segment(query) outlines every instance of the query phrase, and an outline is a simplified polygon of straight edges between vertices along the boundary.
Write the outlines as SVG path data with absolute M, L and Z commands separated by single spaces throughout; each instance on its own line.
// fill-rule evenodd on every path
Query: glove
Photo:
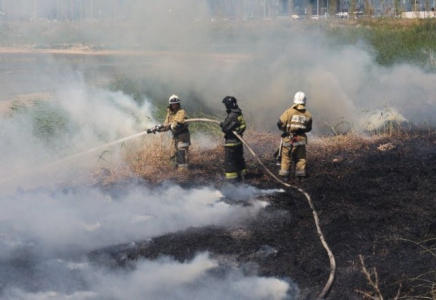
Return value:
M 147 133 L 149 134 L 153 133 L 154 134 L 164 128 L 164 125 L 157 125 L 151 128 L 147 129 Z
M 171 124 L 171 130 L 177 130 L 181 129 L 184 125 L 180 123 L 175 123 L 177 124 Z
M 223 125 L 223 121 L 222 120 L 219 124 L 219 125 L 222 129 Z
M 155 134 L 155 129 L 154 131 L 155 127 L 152 128 L 150 128 L 146 130 L 147 134 L 151 134 L 151 133 Z
M 284 138 L 288 136 L 288 133 L 285 132 L 281 134 L 281 137 Z

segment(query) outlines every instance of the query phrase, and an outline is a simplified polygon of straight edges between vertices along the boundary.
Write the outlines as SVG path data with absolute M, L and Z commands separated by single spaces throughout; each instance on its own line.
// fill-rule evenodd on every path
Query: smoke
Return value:
M 110 272 L 106 269 L 99 269 L 88 263 L 73 264 L 62 260 L 49 262 L 52 271 L 44 281 L 54 281 L 47 286 L 52 288 L 54 284 L 59 284 L 56 290 L 33 292 L 27 292 L 17 288 L 8 288 L 2 299 L 66 299 L 181 299 L 258 299 L 287 300 L 298 299 L 298 289 L 292 282 L 278 279 L 244 275 L 242 271 L 237 269 L 221 269 L 215 260 L 211 259 L 207 253 L 200 253 L 192 261 L 178 262 L 168 257 L 163 257 L 155 261 L 145 260 L 138 262 L 134 270 L 119 270 Z M 53 276 L 59 272 L 64 274 L 63 278 L 74 277 L 70 275 L 75 273 L 76 279 L 75 284 L 80 284 L 82 289 L 72 291 L 71 281 L 61 282 Z M 83 282 L 79 283 L 76 277 L 82 277 Z M 42 282 L 41 285 L 47 285 L 47 282 Z
M 400 91 L 411 91 L 416 84 L 420 94 L 412 99 L 420 101 L 424 98 L 434 99 L 432 86 L 426 83 L 432 82 L 432 75 L 412 65 L 402 65 L 386 68 L 377 66 L 370 48 L 362 42 L 356 46 L 340 45 L 338 41 L 328 40 L 316 26 L 305 28 L 303 22 L 274 22 L 224 21 L 225 16 L 212 16 L 207 1 L 148 0 L 144 1 L 121 1 L 115 6 L 95 3 L 95 7 L 105 11 L 91 11 L 88 3 L 82 14 L 86 15 L 84 21 L 92 19 L 91 13 L 99 20 L 85 25 L 72 23 L 73 33 L 70 37 L 71 42 L 103 45 L 111 49 L 138 49 L 147 51 L 127 62 L 123 59 L 111 58 L 107 60 L 116 62 L 118 69 L 125 71 L 134 78 L 138 76 L 153 84 L 147 92 L 158 96 L 163 102 L 171 93 L 177 93 L 188 103 L 194 104 L 190 109 L 196 108 L 199 100 L 213 110 L 225 95 L 232 94 L 243 100 L 242 108 L 263 112 L 250 121 L 268 124 L 265 115 L 278 117 L 285 108 L 290 106 L 294 93 L 302 89 L 308 96 L 308 106 L 317 118 L 316 131 L 325 123 L 334 124 L 343 119 L 357 124 L 362 110 L 380 108 L 380 103 L 390 105 L 415 123 L 427 118 L 433 122 L 432 114 L 423 109 L 419 114 L 407 115 L 403 107 L 414 96 Z M 55 12 L 54 2 L 44 1 L 39 10 Z M 116 25 L 108 24 L 101 14 L 109 14 L 109 10 L 115 17 Z M 62 27 L 56 22 L 43 27 L 54 28 L 60 32 Z M 39 39 L 44 40 L 54 32 L 44 32 Z M 32 38 L 38 45 L 38 35 Z M 399 91 L 395 87 L 403 81 Z
M 134 270 L 111 270 L 98 267 L 89 263 L 86 258 L 87 252 L 102 247 L 145 240 L 167 233 L 206 225 L 235 226 L 256 216 L 268 203 L 255 198 L 265 192 L 270 193 L 275 191 L 261 191 L 249 186 L 241 186 L 238 190 L 238 203 L 229 198 L 225 203 L 221 192 L 207 187 L 187 190 L 170 183 L 153 189 L 134 184 L 106 192 L 89 188 L 67 189 L 49 188 L 51 180 L 64 181 L 75 176 L 84 166 L 89 173 L 96 164 L 95 154 L 80 157 L 68 164 L 57 164 L 55 170 L 44 167 L 53 160 L 67 158 L 81 151 L 136 133 L 155 121 L 151 117 L 153 108 L 147 99 L 141 104 L 121 92 L 113 92 L 87 85 L 81 74 L 70 72 L 68 79 L 57 83 L 53 91 L 54 101 L 42 101 L 35 106 L 22 107 L 1 119 L 2 175 L 18 174 L 13 182 L 2 177 L 0 224 L 0 294 L 2 299 L 144 299 L 193 299 L 197 298 L 236 299 L 293 299 L 298 291 L 294 284 L 286 280 L 259 277 L 253 274 L 248 275 L 239 269 L 221 270 L 221 265 L 206 254 L 199 254 L 194 260 L 180 263 L 169 258 L 133 263 Z M 47 127 L 42 125 L 52 124 L 54 119 L 55 127 Z M 16 191 L 18 185 L 28 188 Z M 233 193 L 227 187 L 223 193 Z M 204 139 L 199 144 L 207 144 Z
M 434 75 L 413 65 L 399 64 L 389 67 L 379 66 L 375 60 L 372 49 L 363 42 L 353 45 L 341 45 L 339 41 L 325 35 L 315 26 L 308 28 L 301 22 L 229 21 L 212 16 L 206 2 L 165 0 L 161 1 L 130 1 L 122 23 L 118 20 L 115 27 L 101 21 L 82 26 L 72 23 L 77 38 L 91 44 L 101 44 L 109 49 L 139 50 L 133 55 L 129 52 L 124 56 L 95 57 L 86 59 L 71 58 L 75 65 L 70 68 L 81 71 L 94 79 L 100 76 L 108 78 L 115 74 L 122 74 L 131 80 L 140 82 L 139 91 L 155 103 L 166 104 L 169 95 L 176 93 L 181 97 L 183 106 L 187 108 L 189 114 L 205 112 L 216 115 L 222 105 L 220 100 L 227 95 L 233 95 L 237 97 L 250 125 L 268 130 L 273 129 L 281 113 L 292 104 L 293 95 L 298 91 L 305 92 L 308 100 L 307 106 L 314 116 L 314 134 L 325 133 L 343 121 L 358 130 L 364 130 L 368 111 L 377 113 L 386 109 L 398 112 L 408 122 L 420 125 L 424 122 L 434 126 Z M 55 72 L 43 67 L 45 73 L 37 79 L 46 86 Z M 52 59 L 63 64 L 68 63 L 67 57 Z M 105 65 L 105 69 L 95 68 L 94 63 Z M 50 24 L 55 28 L 59 24 Z M 25 83 L 23 89 L 29 89 Z
M 313 38 L 296 33 L 279 45 L 275 44 L 267 38 L 260 37 L 249 52 L 250 58 L 244 58 L 230 62 L 225 61 L 218 67 L 212 58 L 199 57 L 199 63 L 182 65 L 182 61 L 173 61 L 167 60 L 165 65 L 159 65 L 159 69 L 156 73 L 160 78 L 169 77 L 172 82 L 175 90 L 195 90 L 198 98 L 210 108 L 220 107 L 220 100 L 230 93 L 238 98 L 241 108 L 247 115 L 248 126 L 253 125 L 267 130 L 272 129 L 283 111 L 292 105 L 293 95 L 298 91 L 303 91 L 307 96 L 307 107 L 314 117 L 314 133 L 327 133 L 330 127 L 345 122 L 359 130 L 367 129 L 363 125 L 368 121 L 366 111 L 373 113 L 386 110 L 395 111 L 410 123 L 421 125 L 423 121 L 428 121 L 430 125 L 435 125 L 434 110 L 435 95 L 433 82 L 435 75 L 412 65 L 402 65 L 391 67 L 381 67 L 376 64 L 366 47 L 345 46 L 341 48 L 331 47 L 325 37 L 317 36 Z M 170 70 L 184 70 L 184 76 L 172 75 Z M 189 103 L 190 99 L 181 92 L 181 96 Z M 284 50 L 280 52 L 273 47 L 279 47 Z M 241 48 L 248 47 L 242 44 Z
M 145 93 L 155 96 L 157 101 L 164 103 L 170 94 L 175 93 L 179 95 L 188 112 L 218 112 L 223 96 L 236 95 L 242 109 L 248 116 L 248 125 L 273 129 L 281 113 L 292 104 L 293 95 L 298 91 L 306 92 L 308 101 L 307 106 L 314 116 L 314 133 L 325 133 L 342 121 L 359 130 L 365 130 L 366 116 L 365 111 L 376 112 L 387 109 L 396 111 L 408 121 L 419 125 L 425 120 L 434 126 L 434 84 L 434 75 L 413 65 L 401 64 L 390 67 L 381 67 L 376 63 L 371 47 L 362 42 L 356 45 L 340 45 L 338 41 L 329 39 L 315 26 L 306 29 L 300 22 L 281 23 L 213 20 L 208 7 L 196 1 L 144 1 L 132 4 L 136 13 L 130 18 L 131 30 L 113 41 L 120 49 L 133 44 L 139 49 L 153 50 L 131 64 L 126 75 L 135 78 L 143 78 L 147 88 Z M 143 64 L 144 68 L 137 68 L 138 64 Z
M 85 189 L 65 191 L 43 191 L 23 192 L 11 197 L 1 197 L 2 207 L 0 214 L 0 261 L 2 265 L 0 276 L 2 299 L 144 299 L 248 299 L 294 299 L 298 292 L 294 284 L 288 281 L 245 274 L 242 269 L 223 267 L 206 253 L 198 254 L 192 261 L 178 262 L 166 257 L 153 261 L 146 260 L 134 263 L 134 269 L 108 269 L 88 263 L 85 255 L 91 250 L 106 246 L 143 240 L 192 227 L 212 225 L 234 227 L 254 217 L 268 204 L 256 198 L 265 193 L 272 193 L 277 191 L 262 191 L 249 186 L 241 186 L 239 202 L 231 204 L 232 200 L 222 202 L 223 194 L 215 189 L 205 187 L 196 189 L 186 190 L 178 186 L 170 185 L 151 190 L 142 186 L 132 185 L 124 191 L 116 190 L 106 193 L 93 189 Z
M 110 92 L 106 90 L 98 89 L 89 89 L 84 81 L 80 80 L 67 85 L 60 86 L 56 93 L 59 107 L 67 112 L 70 119 L 74 121 L 74 126 L 81 129 L 78 132 L 73 134 L 71 141 L 73 145 L 80 145 L 80 150 L 84 150 L 93 146 L 99 145 L 103 142 L 109 142 L 121 137 L 126 137 L 142 130 L 153 122 L 152 115 L 152 108 L 148 101 L 144 101 L 143 105 L 141 106 L 129 96 L 125 95 L 121 92 Z
M 45 185 L 49 183 L 49 177 L 54 176 L 59 181 L 75 177 L 80 168 L 91 169 L 100 164 L 108 162 L 110 155 L 110 163 L 120 162 L 123 143 L 82 156 L 77 159 L 56 164 L 57 162 L 99 146 L 141 132 L 155 122 L 152 116 L 153 109 L 148 100 L 140 104 L 131 97 L 119 92 L 114 92 L 87 85 L 81 73 L 76 73 L 71 70 L 64 75 L 63 80 L 55 79 L 52 94 L 49 100 L 42 98 L 32 99 L 35 103 L 19 103 L 11 113 L 0 119 L 0 184 L 4 193 L 7 188 L 13 190 L 19 186 L 23 188 L 36 188 L 38 184 Z M 47 170 L 53 173 L 48 175 Z M 58 66 L 53 64 L 53 69 Z
M 7 242 L 3 241 L 4 248 L 0 255 L 12 255 L 16 250 L 14 246 L 21 244 L 25 246 L 39 247 L 38 242 L 43 248 L 43 252 L 85 251 L 113 244 L 124 243 L 160 235 L 166 232 L 171 232 L 191 226 L 201 226 L 207 224 L 219 225 L 232 224 L 239 220 L 241 222 L 254 215 L 266 204 L 257 201 L 247 208 L 233 206 L 219 201 L 223 195 L 209 188 L 185 190 L 177 186 L 169 186 L 154 190 L 132 186 L 128 192 L 120 194 L 109 195 L 96 190 L 63 191 L 54 192 L 42 191 L 24 192 L 13 197 L 2 197 L 3 208 L 0 214 L 1 223 L 14 230 L 4 234 Z M 253 195 L 253 189 L 244 188 Z M 71 241 L 81 241 L 75 244 Z

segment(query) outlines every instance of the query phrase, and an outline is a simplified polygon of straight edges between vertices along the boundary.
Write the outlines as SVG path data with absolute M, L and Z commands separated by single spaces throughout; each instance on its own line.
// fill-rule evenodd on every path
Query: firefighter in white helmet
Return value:
M 173 137 L 171 144 L 170 159 L 174 167 L 178 167 L 180 169 L 188 169 L 188 149 L 190 145 L 190 133 L 188 127 L 188 123 L 184 123 L 187 118 L 185 111 L 181 106 L 181 102 L 178 96 L 173 94 L 169 99 L 169 105 L 167 109 L 167 114 L 163 126 L 163 131 L 167 131 L 171 130 Z
M 312 115 L 306 108 L 306 95 L 300 91 L 294 95 L 293 105 L 282 114 L 277 124 L 278 128 L 283 131 L 282 136 L 283 142 L 281 152 L 281 168 L 279 172 L 279 175 L 284 177 L 284 179 L 289 179 L 292 161 L 295 163 L 295 176 L 299 179 L 306 177 L 306 163 L 307 165 L 306 152 L 307 137 L 306 133 L 311 131 L 312 127 Z

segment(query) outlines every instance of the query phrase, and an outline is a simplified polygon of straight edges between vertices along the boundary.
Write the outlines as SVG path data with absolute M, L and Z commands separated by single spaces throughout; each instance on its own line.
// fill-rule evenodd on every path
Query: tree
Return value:
M 349 12 L 350 14 L 354 14 L 354 13 L 356 10 L 356 0 L 350 0 L 349 5 Z
M 373 14 L 373 10 L 372 6 L 370 2 L 370 0 L 364 0 L 364 11 L 365 15 L 370 16 Z
M 399 15 L 401 14 L 400 1 L 401 0 L 394 0 L 394 3 L 395 15 Z

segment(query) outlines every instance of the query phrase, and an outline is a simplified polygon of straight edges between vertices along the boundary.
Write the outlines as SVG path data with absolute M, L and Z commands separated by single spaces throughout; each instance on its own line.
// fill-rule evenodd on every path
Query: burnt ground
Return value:
M 335 256 L 337 267 L 335 280 L 327 299 L 334 299 L 398 299 L 434 299 L 436 276 L 436 139 L 434 135 L 419 135 L 395 137 L 382 137 L 367 139 L 359 137 L 335 137 L 308 145 L 308 153 L 310 161 L 310 177 L 298 184 L 293 178 L 290 183 L 297 185 L 309 193 L 317 210 L 326 240 Z M 141 258 L 153 259 L 167 254 L 181 261 L 193 258 L 197 252 L 208 251 L 217 258 L 229 257 L 240 266 L 255 265 L 257 274 L 268 276 L 292 278 L 299 286 L 302 299 L 311 299 L 321 291 L 327 280 L 330 270 L 327 254 L 317 236 L 313 216 L 305 197 L 294 189 L 286 192 L 262 197 L 271 203 L 256 218 L 236 228 L 209 226 L 194 228 L 157 237 L 149 241 L 138 241 L 135 246 L 117 245 L 92 252 L 89 257 L 96 262 L 118 267 Z M 217 179 L 216 172 L 222 172 L 220 162 L 210 167 L 209 176 L 196 171 L 196 164 L 190 174 L 178 182 L 183 186 L 190 187 L 198 185 L 213 184 L 219 188 L 222 182 Z M 251 174 L 247 180 L 249 184 L 262 188 L 277 188 L 281 187 L 264 172 L 250 155 L 245 153 Z M 254 143 L 255 150 L 264 153 L 263 159 L 276 171 L 271 157 L 272 149 L 263 149 Z M 363 272 L 365 266 L 374 282 L 377 275 L 379 291 L 370 282 Z M 364 259 L 362 264 L 359 255 Z

